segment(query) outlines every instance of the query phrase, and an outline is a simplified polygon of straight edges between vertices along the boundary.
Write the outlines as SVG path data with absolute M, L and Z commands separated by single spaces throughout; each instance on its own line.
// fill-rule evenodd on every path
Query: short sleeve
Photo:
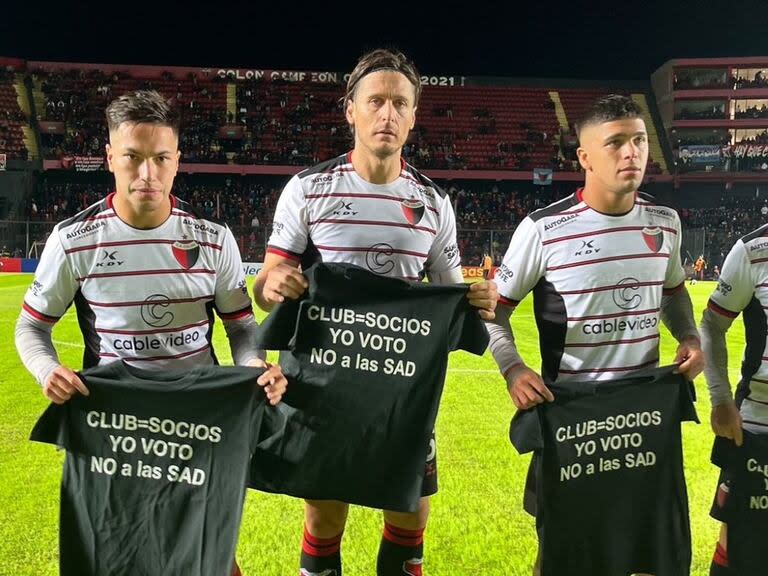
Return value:
M 38 264 L 33 282 L 25 294 L 22 313 L 35 320 L 51 323 L 55 323 L 66 311 L 71 304 L 80 286 L 76 276 L 72 269 L 60 240 L 58 226 L 56 226 L 46 242 L 41 258 Z
M 448 196 L 443 194 L 439 217 L 439 227 L 429 252 L 425 266 L 429 274 L 440 274 L 460 266 L 460 258 L 457 241 L 456 219 L 453 207 Z
M 299 176 L 297 175 L 289 180 L 281 194 L 276 207 L 273 221 L 272 232 L 268 244 L 268 251 L 297 261 L 306 249 L 309 237 L 308 215 L 307 204 Z
M 681 252 L 682 232 L 679 217 L 675 212 L 675 229 L 677 233 L 673 235 L 673 239 L 663 286 L 664 290 L 672 290 L 682 285 L 685 280 L 685 273 L 681 259 Z
M 744 244 L 740 239 L 733 247 L 725 259 L 717 286 L 710 298 L 708 306 L 712 311 L 730 318 L 735 318 L 749 303 L 754 295 L 755 285 L 751 277 L 751 265 Z
M 252 303 L 248 292 L 239 249 L 230 229 L 226 227 L 223 239 L 215 286 L 215 301 L 216 309 L 223 320 L 234 320 L 252 314 Z
M 545 264 L 543 260 L 543 248 L 540 236 L 535 224 L 530 217 L 526 217 L 520 224 L 515 231 L 501 265 L 493 278 L 497 285 L 501 303 L 510 306 L 516 306 L 534 287 L 545 274 Z

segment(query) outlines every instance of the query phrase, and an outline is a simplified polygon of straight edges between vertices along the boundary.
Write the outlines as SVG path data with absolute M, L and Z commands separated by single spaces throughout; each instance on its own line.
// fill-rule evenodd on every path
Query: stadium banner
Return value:
M 484 268 L 477 266 L 462 266 L 462 275 L 465 281 L 469 280 L 484 279 Z
M 0 257 L 0 272 L 13 273 L 18 273 L 22 271 L 22 263 L 21 259 L 17 258 L 10 258 Z
M 689 164 L 700 165 L 708 165 L 719 164 L 721 161 L 721 147 L 717 145 L 692 145 L 688 146 L 684 146 L 680 148 L 680 156 L 683 161 Z
M 5 171 L 7 166 L 7 157 L 5 153 L 0 153 L 0 171 Z
M 729 148 L 726 153 L 726 149 L 723 150 L 724 154 L 737 158 L 768 158 L 768 145 L 760 144 L 741 144 Z
M 32 273 L 36 272 L 37 267 L 40 259 L 21 258 L 21 272 Z
M 243 262 L 243 269 L 245 276 L 256 276 L 264 264 L 260 262 L 259 263 Z
M 551 185 L 553 180 L 553 170 L 544 168 L 533 168 L 533 183 L 537 185 Z

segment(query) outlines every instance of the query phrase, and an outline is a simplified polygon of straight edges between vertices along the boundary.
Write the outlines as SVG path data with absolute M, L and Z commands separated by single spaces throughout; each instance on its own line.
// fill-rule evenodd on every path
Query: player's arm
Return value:
M 302 295 L 308 286 L 306 278 L 299 269 L 300 256 L 305 250 L 309 239 L 308 212 L 306 201 L 299 176 L 294 176 L 286 185 L 279 198 L 274 215 L 272 230 L 264 263 L 254 283 L 254 296 L 259 308 L 269 312 L 274 305 L 289 299 L 297 299 Z
M 452 205 L 447 195 L 444 195 L 440 211 L 440 225 L 434 241 L 427 257 L 426 267 L 429 280 L 437 284 L 456 284 L 463 283 L 463 276 L 461 272 L 460 257 L 458 248 L 455 216 Z M 493 319 L 498 301 L 498 294 L 496 282 L 485 280 L 471 285 L 467 293 L 467 297 L 470 304 L 478 309 L 479 314 L 483 320 L 489 321 Z
M 511 314 L 521 300 L 535 285 L 544 274 L 544 269 L 541 240 L 535 225 L 530 218 L 526 218 L 516 229 L 502 263 L 497 272 L 496 281 L 498 285 L 499 301 L 494 320 L 486 323 L 490 338 L 489 348 L 507 384 L 508 391 L 513 402 L 518 409 L 526 409 L 545 401 L 552 401 L 554 397 L 543 381 L 540 375 L 526 365 L 518 352 L 510 323 Z
M 734 246 L 726 258 L 717 287 L 710 297 L 707 308 L 703 314 L 701 326 L 702 344 L 706 360 L 704 371 L 712 403 L 711 422 L 713 431 L 717 435 L 733 439 L 738 446 L 742 444 L 742 419 L 734 400 L 728 374 L 728 355 L 726 339 L 726 333 L 739 313 L 747 306 L 754 294 L 754 283 L 751 277 L 751 266 L 742 241 L 738 241 Z
M 15 344 L 22 362 L 41 386 L 44 397 L 57 404 L 62 404 L 77 393 L 88 395 L 88 390 L 74 371 L 60 363 L 52 341 L 52 330 L 54 325 L 65 312 L 74 298 L 78 285 L 60 242 L 57 226 L 46 242 L 33 283 L 25 295 L 24 302 L 15 328 Z
M 700 338 L 694 318 L 692 302 L 685 286 L 685 273 L 680 256 L 682 235 L 679 217 L 675 212 L 675 228 L 678 232 L 674 236 L 666 271 L 660 310 L 661 320 L 679 343 L 674 362 L 678 364 L 678 371 L 691 381 L 700 374 L 704 366 L 704 356 L 701 350 Z

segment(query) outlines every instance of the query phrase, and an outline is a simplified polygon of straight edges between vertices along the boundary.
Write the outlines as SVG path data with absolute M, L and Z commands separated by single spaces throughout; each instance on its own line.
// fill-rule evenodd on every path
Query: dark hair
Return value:
M 617 120 L 640 117 L 643 112 L 642 108 L 630 98 L 623 95 L 611 94 L 599 98 L 584 113 L 576 125 L 576 131 L 579 136 L 584 128 L 589 125 L 600 124 Z
M 179 135 L 180 115 L 178 110 L 170 101 L 165 99 L 160 93 L 154 90 L 138 90 L 121 96 L 112 101 L 106 109 L 106 118 L 110 132 L 117 130 L 123 122 L 156 124 L 172 128 L 175 135 Z
M 357 86 L 362 78 L 372 73 L 380 71 L 393 71 L 402 73 L 410 82 L 414 86 L 415 94 L 414 107 L 418 104 L 421 91 L 421 81 L 420 76 L 414 64 L 401 51 L 379 48 L 362 55 L 349 77 L 343 103 L 345 104 L 354 97 Z

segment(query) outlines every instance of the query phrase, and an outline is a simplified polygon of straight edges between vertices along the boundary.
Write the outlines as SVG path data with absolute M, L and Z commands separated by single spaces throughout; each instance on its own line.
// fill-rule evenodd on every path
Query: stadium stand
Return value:
M 0 70 L 0 153 L 6 154 L 8 159 L 16 159 L 25 160 L 29 159 L 29 152 L 25 138 L 33 134 L 29 130 L 28 121 L 23 111 L 19 100 L 25 96 L 26 92 L 23 86 L 23 76 L 12 69 Z M 29 132 L 25 135 L 25 129 Z

